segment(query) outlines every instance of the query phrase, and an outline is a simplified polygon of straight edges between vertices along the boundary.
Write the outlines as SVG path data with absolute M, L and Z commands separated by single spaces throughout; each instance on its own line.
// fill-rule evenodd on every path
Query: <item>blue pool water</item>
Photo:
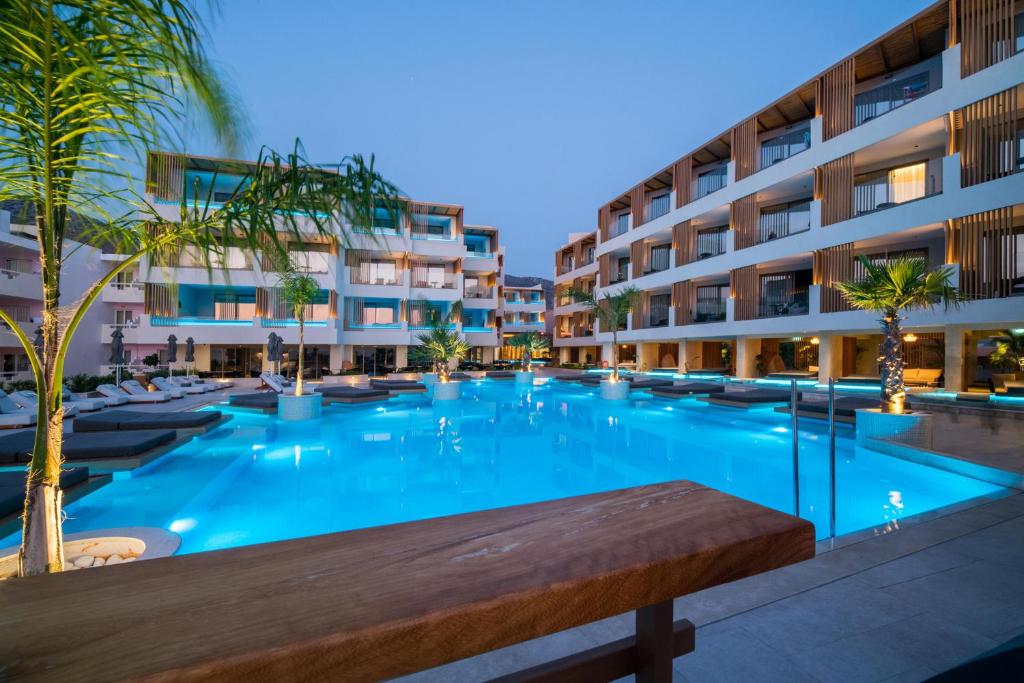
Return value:
M 239 413 L 224 427 L 68 506 L 67 532 L 126 526 L 158 526 L 181 534 L 181 552 L 194 552 L 433 517 L 677 479 L 689 479 L 791 513 L 793 500 L 790 418 L 767 409 L 744 411 L 712 407 L 694 400 L 668 402 L 642 398 L 621 406 L 599 401 L 590 390 L 553 384 L 526 389 L 492 381 L 468 384 L 463 400 L 436 407 L 423 396 L 395 399 L 380 407 L 327 407 L 321 421 L 285 424 L 272 416 Z M 998 493 L 1001 487 L 854 447 L 848 427 L 838 437 L 838 533 L 893 527 L 905 517 L 980 496 Z M 820 538 L 828 533 L 827 436 L 821 425 L 808 423 L 800 432 L 801 516 L 815 523 Z M 0 547 L 18 542 L 16 537 L 7 537 Z

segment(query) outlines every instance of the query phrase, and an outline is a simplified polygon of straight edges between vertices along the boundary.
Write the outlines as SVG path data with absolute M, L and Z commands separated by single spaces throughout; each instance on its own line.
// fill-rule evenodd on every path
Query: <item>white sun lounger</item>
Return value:
M 160 390 L 156 391 L 150 391 L 135 379 L 122 381 L 120 387 L 129 394 L 135 396 L 146 396 L 154 394 L 161 394 L 165 396 L 165 400 L 177 398 L 182 398 L 184 394 L 183 390 L 176 393 Z
M 165 379 L 170 385 L 179 388 L 184 389 L 187 394 L 201 394 L 214 390 L 214 386 L 193 382 L 180 376 Z M 159 388 L 164 388 L 157 384 L 154 379 L 154 384 Z
M 159 390 L 169 393 L 172 398 L 183 398 L 186 393 L 194 394 L 195 393 L 202 393 L 202 391 L 191 390 L 191 386 L 186 387 L 177 385 L 162 377 L 154 377 L 151 381 L 154 386 Z
M 69 404 L 78 406 L 80 412 L 87 412 L 99 410 L 108 405 L 106 398 L 94 398 L 73 394 L 65 385 L 62 392 L 62 399 L 65 405 Z
M 132 394 L 111 384 L 102 384 L 97 387 L 97 391 L 105 396 L 118 397 L 123 397 L 130 403 L 142 403 L 165 402 L 170 400 L 170 396 L 164 392 L 146 392 L 143 388 L 143 394 Z
M 38 395 L 34 392 L 25 390 L 23 391 L 13 392 L 9 397 L 21 408 L 35 412 L 38 407 Z M 64 404 L 64 419 L 76 416 L 80 409 L 74 405 Z
M 36 414 L 35 410 L 28 410 L 20 407 L 4 392 L 0 389 L 0 427 L 5 428 L 27 427 L 36 424 Z
M 225 388 L 230 388 L 234 386 L 234 383 L 228 380 L 220 380 L 212 381 L 206 380 L 195 375 L 186 375 L 185 379 L 194 384 L 198 384 L 209 387 L 213 390 Z

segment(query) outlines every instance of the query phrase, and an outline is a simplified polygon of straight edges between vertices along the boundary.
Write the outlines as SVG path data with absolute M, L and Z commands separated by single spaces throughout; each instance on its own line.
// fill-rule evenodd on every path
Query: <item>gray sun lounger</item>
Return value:
M 402 380 L 370 379 L 369 384 L 371 389 L 385 390 L 398 393 L 426 392 L 427 388 L 423 383 L 410 380 Z
M 350 386 L 320 386 L 315 391 L 323 396 L 327 402 L 355 403 L 363 403 L 388 400 L 391 396 L 390 391 L 382 389 L 366 389 Z
M 511 371 L 486 371 L 485 376 L 490 379 L 502 380 L 515 379 L 515 373 Z
M 770 389 L 755 389 L 748 391 L 741 391 L 727 392 L 697 399 L 715 405 L 747 409 L 753 406 L 787 402 L 791 399 L 789 391 Z M 797 402 L 802 398 L 802 392 L 797 392 Z
M 226 415 L 218 411 L 177 412 L 151 412 L 124 410 L 109 410 L 98 415 L 77 418 L 73 423 L 73 432 L 90 432 L 130 430 L 174 429 L 201 432 L 209 431 L 231 419 L 231 415 Z
M 657 387 L 651 390 L 653 395 L 666 398 L 682 398 L 699 395 L 720 394 L 725 392 L 725 384 L 701 382 L 685 382 L 687 383 L 676 384 L 671 386 Z
M 73 433 L 64 434 L 62 449 L 66 463 L 87 463 L 93 471 L 110 471 L 138 467 L 173 449 L 192 437 L 179 437 L 175 430 L 158 430 L 120 431 Z M 29 462 L 34 438 L 33 431 L 28 430 L 0 437 L 0 464 L 20 464 Z
M 665 378 L 648 378 L 636 378 L 631 381 L 631 388 L 634 390 L 653 390 L 673 386 L 673 380 Z
M 835 414 L 837 422 L 854 423 L 856 418 L 856 409 L 879 408 L 879 400 L 862 397 L 848 396 L 843 396 L 835 398 Z M 826 399 L 817 401 L 798 401 L 798 416 L 826 420 L 828 419 L 828 403 Z M 791 408 L 787 405 L 776 407 L 776 412 L 789 413 Z
M 276 411 L 278 404 L 278 394 L 271 392 L 254 392 L 256 393 L 236 394 L 228 397 L 230 407 L 250 410 L 255 410 L 268 413 Z

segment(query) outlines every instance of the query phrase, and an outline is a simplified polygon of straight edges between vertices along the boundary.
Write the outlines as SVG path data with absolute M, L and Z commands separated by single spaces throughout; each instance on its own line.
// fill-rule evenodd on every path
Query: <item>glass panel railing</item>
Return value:
M 854 194 L 854 214 L 859 215 L 888 208 L 936 194 L 942 192 L 942 159 L 935 159 L 902 167 L 870 173 L 855 179 Z
M 854 99 L 855 127 L 918 99 L 941 87 L 941 83 L 932 77 L 930 72 L 926 71 L 921 73 L 889 83 L 856 95 Z
M 790 235 L 804 232 L 810 229 L 810 201 L 805 201 L 780 207 L 769 207 L 762 209 L 759 219 L 759 244 Z
M 758 317 L 779 317 L 809 314 L 809 296 L 807 291 L 801 292 L 771 293 L 763 293 L 759 302 Z
M 725 187 L 727 178 L 727 168 L 724 166 L 699 174 L 696 180 L 694 198 L 698 199 L 708 195 Z
M 670 194 L 666 193 L 652 198 L 645 207 L 644 215 L 646 221 L 651 221 L 667 214 L 670 210 Z
M 697 259 L 703 259 L 719 255 L 725 253 L 726 249 L 726 236 L 729 228 L 721 227 L 697 232 L 696 247 L 696 255 Z
M 417 269 L 413 269 L 412 274 L 412 287 L 418 288 L 439 289 L 452 289 L 456 287 L 457 281 L 457 274 L 450 272 L 440 272 L 422 271 Z
M 465 289 L 465 297 L 471 299 L 482 299 L 491 298 L 493 294 L 493 288 L 480 286 L 467 286 Z
M 760 164 L 759 169 L 763 169 L 780 162 L 810 147 L 810 128 L 805 128 L 801 130 L 792 131 L 763 141 L 760 150 Z

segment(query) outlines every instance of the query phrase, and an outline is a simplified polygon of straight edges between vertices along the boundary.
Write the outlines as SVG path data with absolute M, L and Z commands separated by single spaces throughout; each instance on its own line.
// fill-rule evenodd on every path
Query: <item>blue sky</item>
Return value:
M 285 150 L 299 136 L 313 162 L 332 163 L 349 153 L 375 153 L 379 168 L 408 195 L 422 200 L 464 204 L 467 222 L 497 225 L 508 250 L 508 274 L 552 276 L 553 253 L 569 232 L 593 229 L 598 206 L 927 6 L 930 0 L 876 0 L 743 2 L 498 2 L 393 1 L 389 2 L 224 0 L 212 24 L 209 49 L 238 90 L 252 124 L 251 157 L 262 144 Z M 189 151 L 214 154 L 219 151 L 197 140 Z

